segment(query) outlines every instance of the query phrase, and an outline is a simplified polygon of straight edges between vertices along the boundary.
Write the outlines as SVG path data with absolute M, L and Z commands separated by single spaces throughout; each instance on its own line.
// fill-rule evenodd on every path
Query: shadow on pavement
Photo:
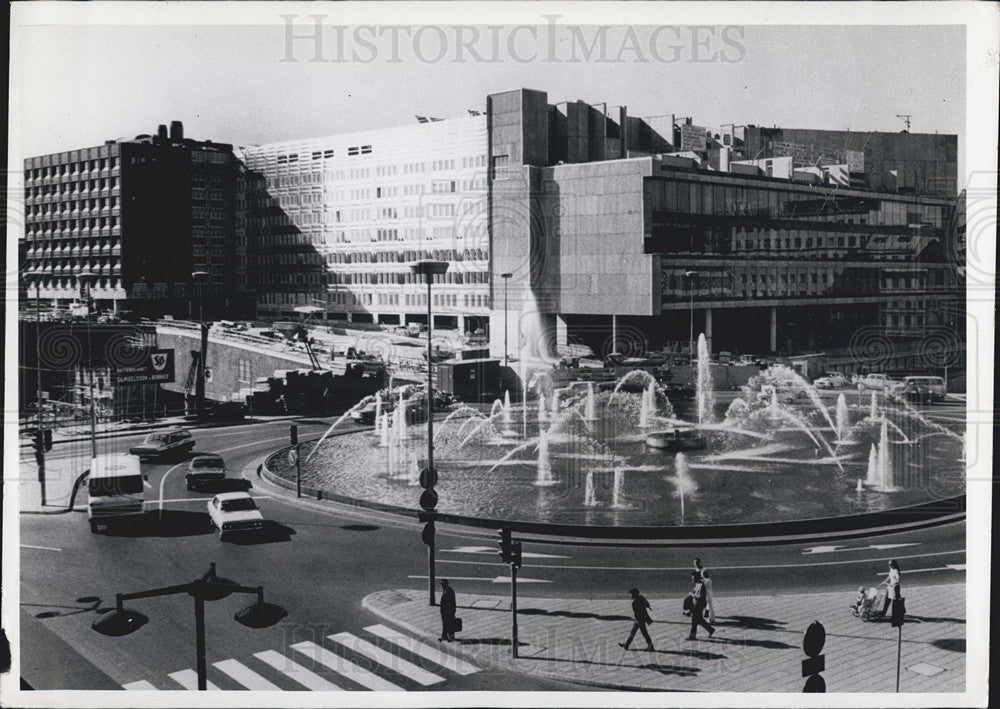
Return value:
M 747 638 L 735 639 L 721 638 L 717 635 L 710 639 L 707 637 L 699 637 L 698 640 L 706 642 L 743 646 L 759 647 L 766 649 L 790 649 L 796 647 L 780 641 L 745 639 Z
M 99 597 L 91 596 L 76 599 L 76 603 L 85 605 L 77 606 L 62 605 L 54 604 L 24 603 L 19 604 L 24 608 L 33 607 L 40 607 L 59 610 L 48 610 L 37 613 L 33 616 L 39 619 L 43 619 L 73 615 L 81 613 L 98 611 L 101 600 Z
M 378 530 L 380 527 L 376 525 L 366 524 L 346 524 L 344 525 L 340 525 L 340 528 L 349 531 L 365 532 Z
M 485 645 L 510 646 L 511 642 L 509 638 L 471 638 L 467 639 L 457 639 L 453 641 L 463 645 Z M 524 647 L 528 645 L 528 643 L 520 642 L 519 640 L 518 647 Z
M 292 528 L 274 521 L 266 520 L 262 529 L 257 531 L 233 532 L 227 534 L 226 541 L 239 545 L 246 546 L 280 542 L 288 542 L 296 532 Z
M 252 488 L 252 484 L 250 480 L 230 478 L 226 478 L 215 483 L 204 484 L 196 490 L 200 492 L 206 492 L 214 494 L 229 492 L 246 492 Z
M 161 511 L 151 511 L 134 520 L 120 521 L 110 525 L 101 532 L 107 536 L 134 537 L 152 536 L 157 537 L 169 537 L 192 536 L 207 534 L 211 532 L 210 519 L 207 513 L 165 509 Z
M 654 664 L 643 664 L 637 666 L 640 668 L 655 671 L 665 675 L 673 675 L 687 677 L 693 677 L 700 673 L 700 668 L 670 665 Z
M 781 626 L 787 625 L 787 622 L 761 617 L 733 615 L 718 619 L 715 625 L 725 627 L 732 627 L 750 630 L 782 630 Z
M 631 621 L 632 617 L 621 615 L 602 615 L 593 613 L 589 613 L 566 611 L 551 611 L 540 609 L 527 608 L 518 610 L 518 615 L 541 615 L 585 619 L 592 619 L 608 621 Z
M 952 623 L 965 624 L 966 620 L 961 618 L 939 617 L 921 616 L 906 614 L 905 619 L 906 622 L 935 623 Z
M 934 640 L 931 644 L 935 647 L 945 650 L 964 653 L 966 652 L 966 640 L 963 638 L 949 638 Z

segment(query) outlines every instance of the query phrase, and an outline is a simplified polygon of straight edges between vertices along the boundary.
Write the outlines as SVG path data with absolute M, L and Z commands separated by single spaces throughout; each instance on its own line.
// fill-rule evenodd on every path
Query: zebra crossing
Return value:
M 304 641 L 291 644 L 284 653 L 274 650 L 259 651 L 248 658 L 238 659 L 232 658 L 210 664 L 207 688 L 211 690 L 239 689 L 261 691 L 405 691 L 431 688 L 447 681 L 449 675 L 465 676 L 479 672 L 481 668 L 433 645 L 381 624 L 364 627 L 364 633 L 339 632 L 328 635 L 320 642 Z M 123 689 L 135 691 L 197 689 L 197 675 L 194 669 L 186 668 L 168 674 L 159 684 L 144 678 L 123 684 Z

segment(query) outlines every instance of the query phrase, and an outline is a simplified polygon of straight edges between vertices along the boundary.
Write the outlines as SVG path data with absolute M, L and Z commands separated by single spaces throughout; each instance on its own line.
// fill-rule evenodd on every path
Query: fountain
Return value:
M 838 442 L 843 442 L 847 440 L 850 427 L 849 413 L 845 395 L 841 392 L 838 396 L 836 410 L 836 427 Z
M 639 427 L 644 429 L 652 427 L 651 418 L 654 413 L 656 405 L 655 400 L 655 381 L 651 381 L 643 391 L 641 403 L 639 422 Z
M 624 471 L 620 468 L 615 468 L 613 480 L 613 490 L 612 507 L 616 509 L 621 509 L 625 507 L 624 503 L 622 501 L 622 492 L 624 481 Z
M 585 402 L 585 412 L 584 416 L 587 421 L 590 422 L 597 420 L 596 410 L 595 395 L 593 382 L 587 381 L 587 390 Z
M 552 373 L 539 371 L 537 362 L 520 365 L 539 401 L 506 390 L 487 413 L 465 405 L 451 412 L 436 428 L 435 455 L 447 469 L 447 506 L 460 514 L 571 524 L 642 525 L 682 524 L 696 518 L 699 524 L 723 524 L 796 519 L 854 513 L 857 509 L 856 487 L 882 493 L 865 498 L 869 510 L 891 509 L 964 492 L 966 479 L 956 474 L 963 437 L 953 431 L 927 442 L 923 440 L 946 431 L 938 420 L 925 420 L 888 396 L 870 407 L 868 391 L 855 406 L 839 394 L 818 409 L 806 383 L 779 364 L 752 378 L 739 398 L 712 407 L 707 347 L 699 339 L 698 380 L 694 400 L 670 404 L 649 371 L 629 371 L 605 391 L 593 382 L 579 381 L 559 389 Z M 391 481 L 413 482 L 415 456 L 423 441 L 420 426 L 407 426 L 405 394 L 392 410 L 385 390 L 376 433 L 352 434 L 322 443 L 302 473 L 308 484 L 337 493 L 405 507 L 412 505 L 412 489 Z M 584 504 L 561 504 L 562 496 L 538 490 L 573 479 L 582 481 Z M 623 489 L 626 474 L 629 478 L 629 493 L 644 503 L 629 505 Z M 687 457 L 664 459 L 664 452 L 687 451 Z M 387 467 L 390 475 L 374 480 L 371 473 Z M 376 413 L 379 396 L 364 401 Z M 695 474 L 702 492 L 693 496 Z
M 698 338 L 697 350 L 698 354 L 697 364 L 696 393 L 698 424 L 710 423 L 713 419 L 714 397 L 714 386 L 711 373 L 710 356 L 705 336 L 702 332 Z
M 869 417 L 873 420 L 878 419 L 877 399 L 876 394 L 874 391 L 871 394 L 870 408 Z
M 588 507 L 594 507 L 598 505 L 594 488 L 593 471 L 591 470 L 587 472 L 585 480 L 585 486 L 584 505 Z
M 876 444 L 871 444 L 868 460 L 867 473 L 865 484 L 870 487 L 875 487 L 879 486 L 881 481 L 879 472 L 878 455 L 878 449 Z
M 548 432 L 543 430 L 539 433 L 538 448 L 537 471 L 535 483 L 536 486 L 551 486 L 557 484 L 552 471 L 549 448 Z

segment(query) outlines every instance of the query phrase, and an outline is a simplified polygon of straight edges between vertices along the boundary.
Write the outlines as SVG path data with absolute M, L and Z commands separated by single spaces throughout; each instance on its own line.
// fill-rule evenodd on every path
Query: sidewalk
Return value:
M 801 692 L 805 681 L 801 676 L 802 640 L 806 627 L 816 619 L 826 627 L 824 678 L 829 692 L 895 692 L 897 631 L 889 622 L 865 623 L 850 614 L 851 594 L 833 593 L 746 597 L 716 597 L 717 613 L 716 633 L 711 640 L 701 628 L 698 641 L 686 641 L 690 623 L 681 613 L 681 598 L 650 598 L 654 623 L 649 628 L 657 651 L 647 653 L 640 635 L 626 653 L 617 644 L 626 640 L 632 621 L 627 589 L 623 586 L 621 600 L 518 598 L 519 659 L 510 658 L 511 623 L 508 596 L 463 594 L 461 582 L 457 582 L 458 612 L 465 629 L 448 648 L 480 664 L 504 671 L 521 672 L 584 685 L 624 690 L 661 691 Z M 965 584 L 905 588 L 908 613 L 903 630 L 901 692 L 962 692 L 965 684 Z M 438 608 L 427 606 L 427 590 L 384 590 L 365 597 L 364 607 L 392 623 L 437 642 L 441 621 Z

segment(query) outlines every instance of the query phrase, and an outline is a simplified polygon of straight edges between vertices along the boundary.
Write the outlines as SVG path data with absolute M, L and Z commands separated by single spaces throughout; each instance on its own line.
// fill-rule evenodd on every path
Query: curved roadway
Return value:
M 185 490 L 183 463 L 145 464 L 153 510 L 151 524 L 130 534 L 90 535 L 84 513 L 21 516 L 22 675 L 35 689 L 143 687 L 178 690 L 195 662 L 193 604 L 184 596 L 138 601 L 128 605 L 151 617 L 147 627 L 125 638 L 107 638 L 89 628 L 99 612 L 114 605 L 114 595 L 191 581 L 217 561 L 219 575 L 246 585 L 264 585 L 266 600 L 282 604 L 290 613 L 284 623 L 266 630 L 249 630 L 234 622 L 231 615 L 250 601 L 237 595 L 207 605 L 209 679 L 221 689 L 239 689 L 262 681 L 288 687 L 261 658 L 285 657 L 345 689 L 365 689 L 368 674 L 331 673 L 312 657 L 289 648 L 306 642 L 331 647 L 331 637 L 377 640 L 369 629 L 380 621 L 361 607 L 362 598 L 379 589 L 427 587 L 427 557 L 416 520 L 323 502 L 294 500 L 294 495 L 257 479 L 253 472 L 265 454 L 288 443 L 288 421 L 196 430 L 197 452 L 216 452 L 226 457 L 232 479 L 245 472 L 269 525 L 259 537 L 222 543 L 209 528 L 205 505 L 212 495 Z M 688 573 L 696 555 L 712 570 L 717 596 L 841 590 L 848 596 L 860 584 L 871 585 L 883 579 L 888 558 L 898 559 L 907 585 L 965 582 L 965 523 L 959 522 L 919 530 L 845 540 L 750 546 L 719 545 L 631 547 L 525 540 L 519 596 L 622 598 L 627 588 L 638 585 L 649 596 L 682 596 L 688 589 Z M 439 524 L 437 543 L 437 576 L 450 578 L 459 593 L 507 593 L 510 573 L 498 556 L 495 533 Z M 571 685 L 491 671 L 464 674 L 444 671 L 431 687 L 423 686 L 409 668 L 422 658 L 380 641 L 373 645 L 412 663 L 394 666 L 389 655 L 365 655 L 365 643 L 337 655 L 403 689 L 485 690 L 490 689 L 572 690 Z M 299 420 L 300 438 L 319 437 L 330 420 Z M 125 451 L 139 435 L 119 437 L 104 447 Z M 230 660 L 253 671 L 257 678 L 226 673 Z M 58 445 L 51 456 L 65 455 Z

